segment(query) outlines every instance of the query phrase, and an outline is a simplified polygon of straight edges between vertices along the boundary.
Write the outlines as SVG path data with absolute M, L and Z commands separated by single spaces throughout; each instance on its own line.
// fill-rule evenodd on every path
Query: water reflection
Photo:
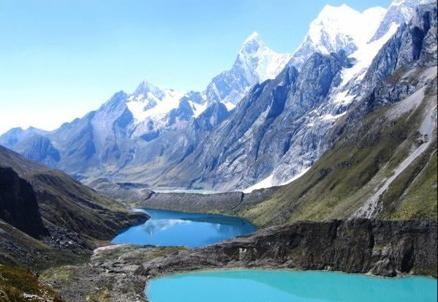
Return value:
M 187 224 L 191 223 L 191 222 L 187 220 L 169 219 L 157 219 L 155 220 L 151 220 L 148 222 L 142 225 L 141 226 L 145 233 L 152 235 L 157 232 L 164 231 L 172 227 L 176 226 L 180 224 Z

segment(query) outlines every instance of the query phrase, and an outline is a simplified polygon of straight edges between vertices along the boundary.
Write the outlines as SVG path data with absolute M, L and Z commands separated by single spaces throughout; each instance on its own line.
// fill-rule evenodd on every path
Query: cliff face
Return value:
M 23 179 L 18 176 L 11 168 L 4 168 L 0 167 L 0 218 L 24 232 L 37 238 L 48 233 L 44 226 L 40 215 L 36 197 L 31 185 Z
M 263 267 L 286 268 L 309 270 L 325 270 L 342 271 L 352 273 L 369 273 L 386 276 L 394 276 L 398 274 L 423 274 L 437 276 L 437 222 L 425 221 L 380 221 L 361 219 L 344 221 L 336 220 L 325 222 L 302 222 L 263 230 L 250 237 L 238 239 L 197 250 L 183 251 L 152 263 L 145 263 L 138 272 L 146 276 L 152 277 L 166 273 L 205 268 L 244 267 Z

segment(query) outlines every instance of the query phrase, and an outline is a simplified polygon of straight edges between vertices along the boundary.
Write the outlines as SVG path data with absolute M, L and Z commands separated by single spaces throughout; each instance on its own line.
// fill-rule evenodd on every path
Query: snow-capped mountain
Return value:
M 380 81 L 396 67 L 393 63 L 377 68 L 373 67 L 374 71 L 369 73 L 370 67 L 382 48 L 404 24 L 393 22 L 386 32 L 378 39 L 372 40 L 373 32 L 369 31 L 360 39 L 350 32 L 349 36 L 354 43 L 352 49 L 348 43 L 345 48 L 316 51 L 300 66 L 299 74 L 290 64 L 273 83 L 255 86 L 240 103 L 221 127 L 215 129 L 181 165 L 172 175 L 191 169 L 197 177 L 191 185 L 203 184 L 203 188 L 225 190 L 266 187 L 288 183 L 306 171 L 330 146 L 330 131 L 354 106 L 355 102 L 360 101 L 377 83 L 365 74 L 374 74 Z M 326 7 L 317 20 L 311 25 L 319 25 L 339 13 L 350 13 L 353 17 L 349 21 L 362 16 L 366 17 L 374 11 L 380 12 L 378 19 L 383 20 L 386 11 L 379 8 L 369 9 L 363 13 L 355 12 L 345 6 L 337 7 Z M 335 44 L 323 44 L 319 41 L 311 47 L 332 46 Z M 309 45 L 315 40 L 309 38 L 303 43 Z M 308 37 L 319 36 L 310 31 Z M 373 27 L 376 31 L 379 24 L 375 21 Z M 328 28 L 321 25 L 321 29 Z
M 136 121 L 143 121 L 147 119 L 158 119 L 173 109 L 178 107 L 180 98 L 184 95 L 182 93 L 169 89 L 161 89 L 146 81 L 143 81 L 137 88 L 128 98 L 126 103 L 133 116 Z
M 336 7 L 329 5 L 325 6 L 317 17 L 310 25 L 309 31 L 300 47 L 294 52 L 292 63 L 299 68 L 310 55 L 316 52 L 326 55 L 344 50 L 346 54 L 350 54 L 358 49 L 370 39 L 380 24 L 387 10 L 380 7 L 374 7 L 361 12 L 355 10 L 345 4 Z
M 415 13 L 412 0 L 397 0 L 387 10 L 378 7 L 359 12 L 345 5 L 337 7 L 326 6 L 312 23 L 303 43 L 294 54 L 279 54 L 268 48 L 257 33 L 251 34 L 244 42 L 231 69 L 221 73 L 213 79 L 204 91 L 183 93 L 170 89 L 162 89 L 146 81 L 142 82 L 132 93 L 118 92 L 97 110 L 52 132 L 40 132 L 38 138 L 30 139 L 31 131 L 15 130 L 0 137 L 0 143 L 30 157 L 64 170 L 87 182 L 102 178 L 117 182 L 140 182 L 153 187 L 160 185 L 171 187 L 228 190 L 263 187 L 288 183 L 307 170 L 327 150 L 334 139 L 329 135 L 334 126 L 345 117 L 349 110 L 395 66 L 391 60 L 384 67 L 375 68 L 375 77 L 370 79 L 369 71 L 379 52 L 404 26 L 405 21 Z M 428 38 L 428 44 L 434 39 Z
M 270 49 L 261 39 L 258 33 L 254 32 L 245 40 L 231 69 L 220 74 L 211 81 L 204 93 L 207 100 L 211 102 L 221 102 L 227 105 L 227 108 L 233 108 L 242 98 L 251 86 L 266 80 L 275 78 L 285 66 L 292 56 L 289 54 L 279 54 Z
M 215 77 L 203 92 L 193 92 L 183 93 L 170 89 L 162 89 L 146 81 L 141 82 L 134 92 L 123 101 L 134 118 L 134 128 L 131 134 L 136 137 L 152 131 L 156 131 L 164 128 L 170 124 L 181 126 L 181 120 L 186 121 L 197 117 L 211 104 L 217 102 L 224 103 L 228 109 L 233 108 L 241 99 L 251 86 L 266 80 L 275 78 L 292 56 L 288 54 L 279 54 L 267 47 L 258 34 L 254 32 L 245 40 L 231 69 L 222 73 Z M 183 118 L 178 120 L 178 116 Z M 168 123 L 170 118 L 172 122 Z

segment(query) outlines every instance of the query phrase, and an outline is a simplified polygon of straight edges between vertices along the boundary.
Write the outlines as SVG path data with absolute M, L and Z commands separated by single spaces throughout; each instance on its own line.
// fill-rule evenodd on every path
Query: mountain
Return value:
M 400 24 L 407 24 L 415 14 L 415 11 L 418 5 L 422 5 L 436 3 L 432 0 L 394 0 L 389 7 L 382 21 L 372 37 L 370 41 L 376 40 L 382 37 L 389 29 L 393 24 L 399 25 Z
M 46 167 L 26 159 L 20 155 L 0 146 L 0 257 L 3 263 L 39 268 L 59 263 L 73 262 L 89 255 L 93 249 L 102 241 L 109 240 L 119 231 L 128 225 L 140 222 L 146 219 L 143 215 L 127 213 L 120 203 L 100 195 L 96 192 L 74 180 L 63 172 L 52 170 Z
M 347 56 L 357 50 L 371 38 L 380 24 L 386 12 L 385 8 L 377 7 L 368 9 L 362 12 L 359 12 L 344 4 L 337 7 L 329 5 L 325 6 L 317 17 L 310 25 L 309 31 L 300 47 L 295 52 L 291 63 L 298 68 L 314 53 L 317 52 L 326 55 L 344 50 Z M 389 28 L 381 31 L 386 32 Z
M 212 79 L 205 92 L 207 101 L 220 102 L 226 104 L 227 108 L 233 108 L 243 97 L 249 89 L 254 85 L 276 77 L 292 57 L 288 54 L 279 54 L 269 49 L 258 34 L 254 32 L 245 40 L 231 69 L 220 74 Z
M 143 81 L 133 93 L 118 92 L 98 109 L 51 132 L 37 132 L 33 129 L 8 132 L 0 137 L 0 143 L 26 156 L 67 172 L 83 182 L 107 188 L 124 187 L 130 182 L 135 187 L 161 189 L 248 190 L 288 183 L 305 173 L 337 140 L 330 133 L 379 82 L 396 67 L 387 62 L 373 74 L 368 73 L 378 52 L 404 25 L 413 15 L 418 2 L 407 0 L 394 2 L 388 9 L 374 8 L 358 12 L 345 5 L 337 7 L 326 6 L 312 23 L 303 43 L 293 54 L 278 54 L 268 48 L 257 33 L 252 34 L 245 40 L 231 69 L 216 76 L 203 92 L 182 93 L 169 89 L 162 89 Z M 430 37 L 426 43 L 433 43 Z
M 250 178 L 252 173 L 278 160 L 276 155 L 284 152 L 274 144 L 283 133 L 295 135 L 288 147 L 299 141 L 288 165 L 284 165 L 278 174 L 292 172 L 299 159 L 312 154 L 325 143 L 326 149 L 318 158 L 314 155 L 314 163 L 303 171 L 288 184 L 267 189 L 206 195 L 200 194 L 150 193 L 142 198 L 133 200 L 136 206 L 172 209 L 186 211 L 214 211 L 241 216 L 261 226 L 288 224 L 306 220 L 318 221 L 335 219 L 352 220 L 362 218 L 376 220 L 437 220 L 437 6 L 432 4 L 418 7 L 410 23 L 402 26 L 381 47 L 359 82 L 354 85 L 347 84 L 348 91 L 360 91 L 350 105 L 334 123 L 325 124 L 313 118 L 311 127 L 320 133 L 302 129 L 303 136 L 299 137 L 299 131 L 279 131 L 278 126 L 270 128 L 276 121 L 270 118 L 292 98 L 297 107 L 290 111 L 300 116 L 306 105 L 319 110 L 318 99 L 313 95 L 304 99 L 315 101 L 304 103 L 298 98 L 300 77 L 303 83 L 313 83 L 315 87 L 303 90 L 317 92 L 320 82 L 306 70 L 313 71 L 323 79 L 333 78 L 342 73 L 343 61 L 341 56 L 314 54 L 298 72 L 292 65 L 273 81 L 256 86 L 247 98 L 243 100 L 207 142 L 193 156 L 175 175 L 190 168 L 211 183 L 219 178 L 218 184 L 241 181 Z M 300 118 L 295 118 L 296 124 L 283 118 L 279 124 L 300 128 Z M 321 70 L 332 68 L 332 76 L 323 76 Z M 291 94 L 286 97 L 279 97 L 283 88 Z M 239 138 L 253 141 L 243 144 L 235 143 Z M 276 174 L 266 180 L 262 185 L 270 185 Z M 235 118 L 241 122 L 235 125 L 227 122 Z M 258 111 L 263 112 L 264 119 L 258 120 Z M 213 163 L 217 166 L 203 168 L 206 163 Z M 250 146 L 247 150 L 239 149 L 241 145 Z M 327 102 L 322 108 L 335 105 Z M 239 171 L 237 167 L 246 167 L 244 172 Z M 319 101 L 324 103 L 325 97 L 321 96 Z M 241 165 L 233 164 L 241 160 Z M 263 155 L 265 159 L 257 161 Z
M 186 187 L 225 191 L 240 189 L 250 190 L 289 183 L 302 174 L 316 162 L 333 143 L 335 138 L 330 135 L 331 129 L 341 122 L 360 99 L 384 77 L 376 81 L 366 78 L 367 71 L 381 48 L 396 32 L 400 24 L 394 24 L 379 40 L 368 41 L 373 34 L 371 31 L 360 41 L 361 47 L 357 49 L 343 48 L 337 52 L 315 52 L 302 63 L 299 69 L 295 68 L 294 57 L 277 78 L 254 86 L 231 113 L 230 117 L 205 137 L 183 161 L 167 170 L 154 183 L 166 186 Z M 367 18 L 368 13 L 381 9 L 372 9 L 360 14 L 343 5 L 338 8 L 326 7 L 312 24 L 310 29 L 329 20 L 339 20 L 339 16 L 348 13 L 354 16 L 346 19 L 351 21 L 363 15 Z M 391 66 L 380 68 L 378 72 L 392 72 Z M 308 37 L 315 36 L 311 29 Z M 314 40 L 306 40 L 303 45 L 307 43 Z M 326 30 L 327 26 L 318 28 Z M 380 15 L 384 17 L 383 11 Z
M 91 182 L 101 177 L 108 178 L 126 173 L 134 176 L 138 174 L 139 166 L 144 167 L 143 175 L 150 169 L 153 162 L 155 170 L 164 169 L 174 162 L 174 158 L 181 158 L 194 143 L 193 138 L 183 135 L 197 130 L 187 128 L 203 125 L 205 131 L 217 122 L 201 122 L 207 115 L 200 116 L 211 105 L 208 115 L 213 111 L 217 103 L 225 104 L 225 107 L 220 107 L 219 120 L 228 115 L 228 110 L 235 106 L 250 87 L 259 82 L 275 77 L 286 64 L 291 56 L 278 54 L 268 48 L 257 33 L 253 33 L 244 42 L 232 68 L 215 77 L 203 92 L 189 92 L 184 94 L 171 89 L 162 89 L 146 81 L 141 82 L 134 92 L 128 94 L 122 91 L 116 93 L 98 109 L 51 132 L 30 128 L 26 130 L 13 129 L 0 137 L 0 144 L 19 152 L 28 158 L 65 171 L 82 181 Z M 174 144 L 176 137 L 182 137 L 179 144 Z M 165 159 L 160 159 L 164 152 Z M 131 169 L 135 171 L 122 171 Z
M 437 67 L 436 63 L 437 35 L 437 7 L 433 4 L 417 8 L 416 14 L 409 25 L 400 27 L 396 34 L 382 47 L 369 68 L 362 84 L 368 91 L 362 96 L 329 133 L 334 141 L 333 146 L 301 177 L 288 185 L 281 187 L 267 199 L 257 204 L 243 203 L 236 212 L 262 225 L 278 224 L 302 220 L 316 220 L 338 218 L 421 219 L 436 219 L 437 213 L 437 175 L 436 171 L 437 163 Z

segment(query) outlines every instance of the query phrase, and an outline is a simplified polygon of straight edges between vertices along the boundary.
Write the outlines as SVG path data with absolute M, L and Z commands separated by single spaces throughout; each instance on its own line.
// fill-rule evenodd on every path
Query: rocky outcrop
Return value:
M 337 220 L 327 222 L 302 222 L 263 230 L 250 237 L 237 239 L 220 244 L 193 251 L 182 251 L 177 254 L 145 264 L 138 273 L 151 277 L 170 272 L 184 271 L 202 268 L 238 267 L 264 267 L 287 268 L 306 270 L 330 270 L 354 273 L 369 273 L 386 276 L 395 276 L 399 274 L 421 274 L 437 276 L 437 227 L 436 222 L 421 221 L 384 221 L 362 220 L 341 221 Z
M 368 273 L 385 276 L 394 276 L 401 274 L 437 275 L 437 223 L 428 221 L 380 221 L 363 220 L 316 222 L 301 222 L 262 230 L 250 237 L 240 238 L 199 249 L 189 250 L 178 248 L 138 247 L 124 245 L 107 247 L 96 250 L 89 265 L 54 268 L 43 276 L 44 280 L 62 293 L 62 298 L 68 301 L 96 300 L 101 301 L 144 301 L 143 292 L 146 280 L 171 273 L 208 269 L 217 269 L 247 267 L 260 267 L 280 269 L 320 270 L 343 271 L 353 273 Z M 60 282 L 57 276 L 70 276 Z
M 24 232 L 37 238 L 48 234 L 47 230 L 44 226 L 41 217 L 35 194 L 30 184 L 26 181 L 18 176 L 13 169 L 0 167 L 0 218 Z

